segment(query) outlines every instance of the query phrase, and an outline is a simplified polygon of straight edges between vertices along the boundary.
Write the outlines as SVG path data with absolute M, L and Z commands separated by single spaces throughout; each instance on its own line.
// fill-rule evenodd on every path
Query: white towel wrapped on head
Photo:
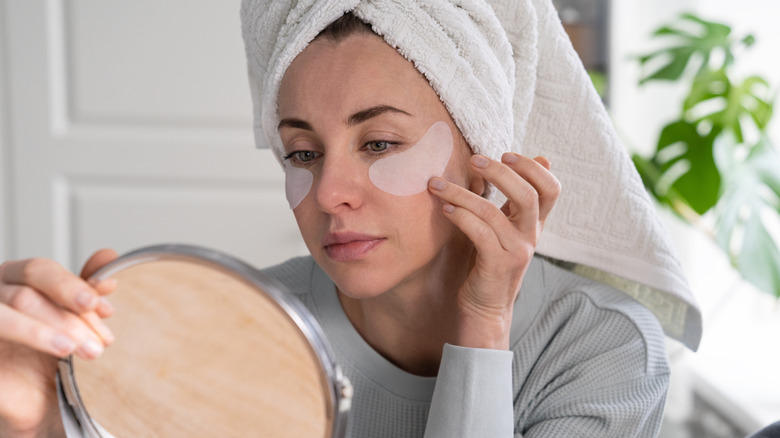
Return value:
M 299 1 L 245 1 L 242 9 L 244 17 L 251 17 L 251 21 L 244 20 L 255 115 L 255 132 L 258 147 L 272 147 L 277 157 L 281 158 L 283 150 L 276 128 L 278 124 L 277 99 L 282 77 L 294 58 L 329 24 L 349 11 L 372 25 L 373 29 L 415 65 L 434 87 L 466 139 L 476 152 L 496 159 L 512 148 L 514 117 L 512 112 L 515 71 L 512 50 L 501 25 L 489 5 L 481 1 L 455 3 L 423 0 L 371 1 L 345 0 L 335 1 L 303 0 Z M 530 103 L 531 87 L 522 101 Z M 411 33 L 399 29 L 415 29 Z
M 563 189 L 537 248 L 537 253 L 559 260 L 580 274 L 608 282 L 629 294 L 654 312 L 669 336 L 696 350 L 701 336 L 701 316 L 670 243 L 638 175 L 614 131 L 611 122 L 565 32 L 550 0 L 243 0 L 242 20 L 254 109 L 255 136 L 258 147 L 271 147 L 279 160 L 284 153 L 277 130 L 278 121 L 277 100 L 282 77 L 294 58 L 327 26 L 349 10 L 363 20 L 414 65 L 428 79 L 474 152 L 497 159 L 508 150 L 531 156 L 543 155 L 550 160 Z

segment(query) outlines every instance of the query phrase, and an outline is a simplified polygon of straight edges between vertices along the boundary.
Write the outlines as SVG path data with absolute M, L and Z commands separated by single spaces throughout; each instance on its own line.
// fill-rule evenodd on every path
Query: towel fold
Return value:
M 653 311 L 667 334 L 695 350 L 701 338 L 701 315 L 671 244 L 638 175 L 561 24 L 551 0 L 243 0 L 242 21 L 254 111 L 256 146 L 271 148 L 280 161 L 284 151 L 276 129 L 278 122 L 277 102 L 280 80 L 293 60 L 325 27 L 349 10 L 363 20 L 413 64 L 428 79 L 474 152 L 497 159 L 508 150 L 531 156 L 543 155 L 549 159 L 564 190 L 548 220 L 536 252 L 557 260 L 578 273 L 616 286 Z M 497 204 L 504 202 L 499 192 L 490 195 Z

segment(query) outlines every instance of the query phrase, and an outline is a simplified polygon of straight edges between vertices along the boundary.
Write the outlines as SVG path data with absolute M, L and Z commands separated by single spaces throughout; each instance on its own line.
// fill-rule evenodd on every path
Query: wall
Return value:
M 260 267 L 306 252 L 283 192 L 283 172 L 269 151 L 256 151 L 252 135 L 251 107 L 239 18 L 239 1 L 213 2 L 206 0 L 139 0 L 132 2 L 99 2 L 79 0 L 5 2 L 5 79 L 8 95 L 4 102 L 6 126 L 1 164 L 14 172 L 2 172 L 4 228 L 14 227 L 4 238 L 7 257 L 48 256 L 77 271 L 89 254 L 102 247 L 111 247 L 122 253 L 145 245 L 174 242 L 201 245 L 227 252 Z
M 6 81 L 7 77 L 6 72 L 6 36 L 4 30 L 8 28 L 5 25 L 5 0 L 0 0 L 0 262 L 6 259 L 10 256 L 9 242 L 10 230 L 9 220 L 10 216 L 9 211 L 10 207 L 8 198 L 10 195 L 10 166 L 8 157 L 7 136 L 7 100 Z

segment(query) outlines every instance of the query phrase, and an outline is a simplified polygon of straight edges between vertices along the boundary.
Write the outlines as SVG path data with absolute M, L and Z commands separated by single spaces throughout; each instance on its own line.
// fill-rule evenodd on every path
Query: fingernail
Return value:
M 447 213 L 452 213 L 455 211 L 455 207 L 453 205 L 449 204 L 444 204 L 442 208 Z
M 76 303 L 81 307 L 85 309 L 89 309 L 93 308 L 96 304 L 96 300 L 97 300 L 96 296 L 92 293 L 88 291 L 82 291 L 78 293 L 76 299 Z
M 444 190 L 446 186 L 446 182 L 438 178 L 432 178 L 430 182 L 431 187 L 437 190 Z
M 475 166 L 479 168 L 485 168 L 489 165 L 489 160 L 483 156 L 479 155 L 473 155 L 470 159 L 471 163 Z
M 103 297 L 100 297 L 98 306 L 102 309 L 101 310 L 107 313 L 111 313 L 115 310 L 114 309 L 113 305 L 109 302 L 107 298 Z
M 99 356 L 104 352 L 104 347 L 99 343 L 93 340 L 87 340 L 80 346 L 79 350 L 83 353 L 90 358 L 94 358 Z
M 109 279 L 105 279 L 100 282 L 100 287 L 105 289 L 112 290 L 116 289 L 118 283 L 116 279 L 112 278 L 107 278 Z
M 98 323 L 96 328 L 101 337 L 105 342 L 107 344 L 114 343 L 115 337 L 109 328 L 103 323 Z
M 56 334 L 52 340 L 52 345 L 54 349 L 62 354 L 70 354 L 76 347 L 75 342 L 68 337 L 62 334 Z
M 502 162 L 507 163 L 514 163 L 518 161 L 519 159 L 517 155 L 513 153 L 505 153 L 502 157 Z

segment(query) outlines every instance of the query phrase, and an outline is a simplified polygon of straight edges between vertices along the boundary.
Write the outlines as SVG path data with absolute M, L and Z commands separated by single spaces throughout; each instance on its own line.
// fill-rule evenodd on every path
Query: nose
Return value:
M 318 175 L 315 175 L 313 186 L 313 194 L 318 207 L 323 211 L 329 213 L 337 213 L 343 210 L 357 209 L 362 205 L 366 184 L 368 180 L 368 171 L 365 164 L 358 159 L 347 155 L 326 154 Z

